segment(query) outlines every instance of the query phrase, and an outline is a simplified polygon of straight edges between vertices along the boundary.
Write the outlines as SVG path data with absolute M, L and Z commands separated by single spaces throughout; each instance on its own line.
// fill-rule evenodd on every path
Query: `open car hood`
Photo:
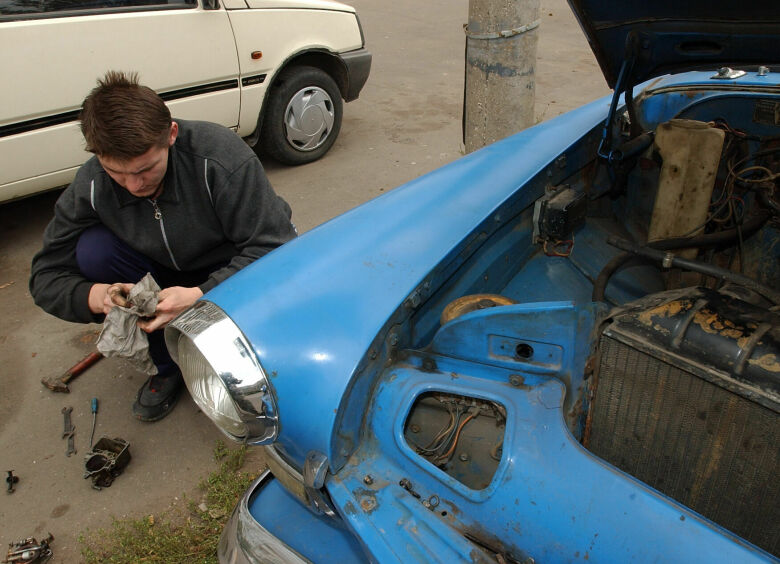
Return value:
M 627 53 L 633 53 L 634 63 L 626 79 L 632 85 L 660 75 L 699 68 L 765 66 L 780 63 L 780 51 L 776 41 L 780 33 L 780 0 L 754 0 L 747 2 L 728 0 L 568 0 L 587 37 L 610 87 L 614 88 Z

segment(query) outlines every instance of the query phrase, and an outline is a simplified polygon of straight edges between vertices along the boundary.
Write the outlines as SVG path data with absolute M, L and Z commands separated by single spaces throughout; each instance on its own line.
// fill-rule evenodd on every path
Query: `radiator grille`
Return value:
M 598 383 L 590 412 L 590 431 L 586 445 L 593 453 L 635 477 L 749 541 L 776 555 L 780 554 L 780 432 L 776 412 L 605 335 L 601 339 Z

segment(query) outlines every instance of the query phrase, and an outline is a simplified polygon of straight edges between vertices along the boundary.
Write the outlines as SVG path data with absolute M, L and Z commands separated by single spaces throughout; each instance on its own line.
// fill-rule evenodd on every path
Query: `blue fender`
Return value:
M 334 452 L 339 410 L 349 391 L 354 371 L 386 323 L 413 290 L 444 258 L 451 257 L 482 222 L 529 181 L 548 172 L 547 167 L 558 155 L 601 124 L 610 104 L 606 97 L 492 145 L 404 185 L 334 219 L 267 255 L 218 286 L 204 297 L 218 304 L 243 330 L 273 384 L 278 401 L 280 432 L 278 443 L 292 459 L 301 464 L 307 452 L 314 450 L 325 453 L 333 466 L 350 454 L 344 449 Z M 537 193 L 528 193 L 524 206 L 541 195 L 542 185 Z M 360 420 L 344 423 L 356 427 Z

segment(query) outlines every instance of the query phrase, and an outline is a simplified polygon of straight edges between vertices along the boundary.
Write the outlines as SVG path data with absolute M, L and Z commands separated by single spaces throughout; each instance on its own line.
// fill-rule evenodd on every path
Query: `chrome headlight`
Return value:
M 166 344 L 171 355 L 180 367 L 187 386 L 195 402 L 220 430 L 233 440 L 255 445 L 272 443 L 277 437 L 279 428 L 277 407 L 271 384 L 242 332 L 219 307 L 209 301 L 200 301 L 169 324 L 165 331 Z

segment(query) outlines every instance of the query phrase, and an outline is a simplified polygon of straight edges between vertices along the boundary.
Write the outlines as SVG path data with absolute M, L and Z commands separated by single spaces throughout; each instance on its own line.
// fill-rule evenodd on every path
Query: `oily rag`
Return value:
M 158 302 L 158 295 L 160 288 L 150 273 L 147 273 L 142 280 L 133 286 L 128 295 L 127 300 L 128 307 L 115 306 L 110 310 L 105 319 L 97 344 L 97 350 L 107 357 L 116 356 L 127 358 L 141 371 L 149 375 L 157 375 L 157 369 L 152 360 L 149 353 L 149 344 L 147 334 L 137 326 L 137 322 L 140 317 L 148 317 L 153 316 Z

